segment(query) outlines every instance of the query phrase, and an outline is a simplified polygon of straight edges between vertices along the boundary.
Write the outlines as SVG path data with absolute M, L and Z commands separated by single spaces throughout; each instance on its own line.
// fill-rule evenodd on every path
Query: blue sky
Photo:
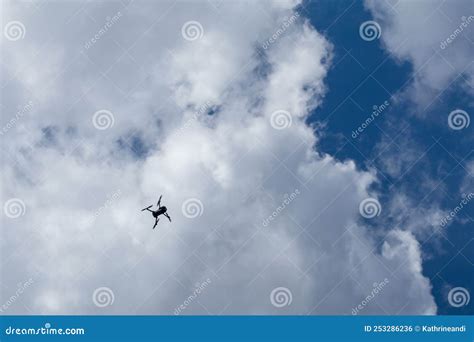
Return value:
M 463 134 L 449 129 L 446 123 L 447 116 L 454 108 L 464 108 L 469 112 L 473 111 L 471 95 L 462 88 L 461 82 L 455 82 L 442 92 L 432 105 L 420 111 L 421 117 L 414 115 L 413 104 L 409 99 L 392 105 L 356 139 L 351 138 L 352 131 L 370 115 L 373 105 L 379 105 L 404 89 L 410 86 L 414 69 L 410 62 L 397 60 L 383 48 L 381 40 L 367 42 L 361 39 L 358 33 L 358 26 L 365 21 L 373 19 L 371 13 L 358 1 L 304 1 L 301 11 L 319 31 L 324 33 L 334 45 L 335 54 L 334 65 L 327 76 L 328 92 L 321 107 L 312 113 L 309 122 L 323 121 L 327 130 L 320 143 L 322 150 L 343 160 L 349 158 L 356 161 L 360 168 L 375 167 L 378 172 L 383 199 L 387 202 L 394 193 L 393 186 L 406 188 L 415 202 L 436 203 L 447 209 L 456 207 L 460 202 L 459 194 L 463 179 L 467 174 L 467 164 L 473 157 L 473 141 L 472 128 Z M 474 306 L 472 302 L 467 306 L 455 309 L 446 301 L 447 289 L 453 286 L 463 286 L 470 290 L 474 289 L 473 263 L 474 259 L 473 230 L 474 205 L 472 203 L 460 213 L 460 217 L 447 227 L 440 238 L 421 240 L 423 251 L 430 256 L 423 264 L 425 275 L 431 279 L 439 314 L 472 314 Z M 403 176 L 399 178 L 390 176 L 379 161 L 385 153 L 404 154 L 404 149 L 397 147 L 397 141 L 409 140 L 415 147 L 419 159 L 403 168 Z M 392 141 L 382 154 L 375 147 L 384 135 Z M 428 177 L 437 184 L 429 192 L 421 190 L 420 185 Z M 374 229 L 382 229 L 386 221 L 381 221 L 379 226 L 375 224 Z M 403 220 L 411 220 L 407 212 Z

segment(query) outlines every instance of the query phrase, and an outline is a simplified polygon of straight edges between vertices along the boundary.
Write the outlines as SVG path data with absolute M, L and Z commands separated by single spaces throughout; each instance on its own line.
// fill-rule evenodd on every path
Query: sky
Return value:
M 0 310 L 2 314 L 202 314 L 339 315 L 472 314 L 473 270 L 473 137 L 470 116 L 474 111 L 474 10 L 472 1 L 260 1 L 120 1 L 96 2 L 2 1 L 1 78 L 2 213 Z M 151 214 L 140 210 L 156 202 L 161 194 L 172 222 L 161 216 L 155 230 Z

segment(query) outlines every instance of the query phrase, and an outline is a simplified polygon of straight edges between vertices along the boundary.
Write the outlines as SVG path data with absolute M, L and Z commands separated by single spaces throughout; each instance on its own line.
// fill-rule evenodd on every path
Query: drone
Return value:
M 144 210 L 150 211 L 155 219 L 155 223 L 153 227 L 154 230 L 159 220 L 159 216 L 162 215 L 163 215 L 168 218 L 168 219 L 171 223 L 171 219 L 167 212 L 167 210 L 166 206 L 161 206 L 161 201 L 162 195 L 161 195 L 158 200 L 157 205 L 158 209 L 154 210 L 149 209 L 154 206 L 152 205 L 151 205 L 141 210 L 142 211 L 146 211 Z

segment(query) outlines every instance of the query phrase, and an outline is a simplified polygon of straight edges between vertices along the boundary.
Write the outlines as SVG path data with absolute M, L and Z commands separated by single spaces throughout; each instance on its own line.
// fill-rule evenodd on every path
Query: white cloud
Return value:
M 419 1 L 401 0 L 393 5 L 388 1 L 365 0 L 365 5 L 371 12 L 375 20 L 382 25 L 382 39 L 386 49 L 398 59 L 404 61 L 410 61 L 413 65 L 413 81 L 404 91 L 415 100 L 414 102 L 424 108 L 430 105 L 437 95 L 445 90 L 450 84 L 455 83 L 464 86 L 467 92 L 473 93 L 472 83 L 474 76 L 474 65 L 472 59 L 474 52 L 473 36 L 474 30 L 474 12 L 471 0 L 459 0 L 454 3 L 443 1 Z
M 3 218 L 6 228 L 2 236 L 2 274 L 5 286 L 1 298 L 7 298 L 11 288 L 24 279 L 34 278 L 35 284 L 20 298 L 24 306 L 11 307 L 9 312 L 56 313 L 126 313 L 169 314 L 191 294 L 196 284 L 210 277 L 213 281 L 185 313 L 347 314 L 371 289 L 373 283 L 389 278 L 391 283 L 362 313 L 436 313 L 429 282 L 422 274 L 419 246 L 411 234 L 396 230 L 390 231 L 381 251 L 369 228 L 360 223 L 359 202 L 369 196 L 368 187 L 376 180 L 374 174 L 357 170 L 353 162 L 341 163 L 312 149 L 317 138 L 304 121 L 310 110 L 322 100 L 331 45 L 303 20 L 291 26 L 262 56 L 257 50 L 259 39 L 266 40 L 290 13 L 290 7 L 271 2 L 255 5 L 234 2 L 215 9 L 206 5 L 133 3 L 125 8 L 116 3 L 85 7 L 74 16 L 70 5 L 58 4 L 70 22 L 51 23 L 48 8 L 40 6 L 34 17 L 22 16 L 26 28 L 64 29 L 46 48 L 38 44 L 40 37 L 30 40 L 43 58 L 61 51 L 63 58 L 44 66 L 40 57 L 28 66 L 41 71 L 36 84 L 19 77 L 7 84 L 13 95 L 4 105 L 9 111 L 25 98 L 41 93 L 35 112 L 22 118 L 21 125 L 1 138 L 10 162 L 1 164 L 4 181 L 2 200 L 17 196 L 25 201 L 28 213 L 17 220 Z M 82 44 L 102 25 L 103 17 L 117 12 L 124 11 L 121 20 L 83 55 L 78 54 Z M 151 231 L 152 217 L 138 210 L 155 201 L 160 192 L 174 222 L 160 221 L 157 230 Z M 203 38 L 193 42 L 181 39 L 181 23 L 197 19 L 205 29 Z M 282 285 L 292 291 L 293 303 L 284 309 L 272 306 L 269 296 L 273 289 Z M 91 122 L 93 113 L 104 108 L 114 113 L 114 126 L 103 131 L 95 129 Z M 180 213 L 182 202 L 191 197 L 200 199 L 204 207 L 203 215 L 190 220 Z M 109 287 L 114 293 L 114 304 L 101 309 L 93 305 L 92 294 L 99 287 Z M 292 114 L 292 126 L 278 131 L 270 124 L 272 112 L 280 108 Z M 297 188 L 300 193 L 267 228 L 261 223 Z M 132 136 L 148 148 L 146 156 L 126 152 Z M 7 43 L 7 62 L 18 61 L 15 56 L 24 53 L 25 46 Z M 214 105 L 215 114 L 192 116 L 207 101 Z M 54 73 L 53 92 L 43 92 L 42 79 Z M 116 45 L 132 46 L 127 55 Z M 180 129 L 192 117 L 195 122 L 184 130 Z M 5 63 L 8 70 L 23 66 Z M 50 126 L 49 135 L 42 130 Z

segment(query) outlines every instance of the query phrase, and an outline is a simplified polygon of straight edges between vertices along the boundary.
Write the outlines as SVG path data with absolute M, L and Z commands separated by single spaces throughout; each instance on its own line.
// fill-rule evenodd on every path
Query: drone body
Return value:
M 161 201 L 162 195 L 161 195 L 157 203 L 157 207 L 159 207 L 155 210 L 151 210 L 150 208 L 154 206 L 152 205 L 151 205 L 146 208 L 142 209 L 142 211 L 146 211 L 144 210 L 150 211 L 155 219 L 155 223 L 153 227 L 154 230 L 159 220 L 159 216 L 162 215 L 163 215 L 168 218 L 171 223 L 171 219 L 167 212 L 167 210 L 166 206 L 161 206 Z

